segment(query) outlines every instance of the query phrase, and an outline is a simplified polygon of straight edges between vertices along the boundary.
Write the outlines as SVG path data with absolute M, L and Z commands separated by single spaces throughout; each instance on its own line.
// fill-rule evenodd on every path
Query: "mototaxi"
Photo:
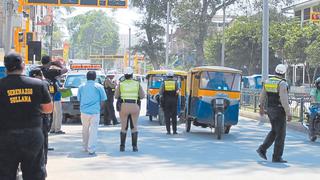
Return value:
M 153 117 L 157 117 L 158 120 L 160 125 L 164 125 L 165 124 L 164 119 L 164 114 L 162 109 L 160 106 L 160 98 L 159 94 L 161 86 L 163 82 L 163 81 L 167 79 L 167 72 L 170 70 L 153 70 L 148 72 L 146 76 L 147 82 L 147 95 L 146 112 L 146 116 L 149 116 L 149 120 L 152 121 Z M 174 74 L 174 79 L 177 81 L 178 87 L 180 91 L 178 98 L 178 107 L 177 111 L 178 115 L 182 113 L 182 110 L 184 110 L 185 100 L 185 94 L 186 84 L 187 72 L 183 71 L 175 70 L 173 70 Z
M 185 122 L 186 132 L 190 132 L 191 124 L 197 126 L 214 128 L 217 139 L 221 139 L 223 134 L 228 134 L 232 125 L 236 125 L 238 123 L 240 99 L 241 79 L 242 71 L 236 69 L 218 66 L 204 66 L 193 68 L 188 72 L 186 94 L 186 103 L 184 113 L 181 120 Z

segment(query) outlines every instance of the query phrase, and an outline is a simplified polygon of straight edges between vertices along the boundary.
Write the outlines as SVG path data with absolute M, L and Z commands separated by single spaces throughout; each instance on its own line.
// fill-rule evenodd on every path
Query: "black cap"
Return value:
M 50 61 L 51 63 L 51 57 L 46 55 L 42 57 L 41 62 L 43 65 L 48 64 Z
M 36 68 L 32 69 L 29 73 L 29 75 L 30 77 L 43 76 L 43 74 L 40 68 Z
M 4 57 L 4 64 L 8 72 L 11 72 L 17 70 L 22 70 L 22 58 L 20 54 L 13 52 L 10 53 Z
M 86 77 L 87 75 L 87 80 L 95 80 L 96 78 L 96 72 L 94 71 L 88 71 Z

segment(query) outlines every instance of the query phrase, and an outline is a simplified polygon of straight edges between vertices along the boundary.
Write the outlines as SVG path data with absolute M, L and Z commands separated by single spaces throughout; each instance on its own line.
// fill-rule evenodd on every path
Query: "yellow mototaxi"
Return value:
M 191 124 L 197 126 L 214 128 L 218 139 L 221 139 L 223 134 L 228 134 L 232 125 L 236 125 L 238 123 L 240 98 L 241 78 L 242 71 L 236 69 L 218 66 L 203 66 L 193 68 L 188 72 L 186 94 L 186 101 L 184 113 L 180 118 L 180 120 L 185 122 L 186 132 L 190 132 Z
M 153 70 L 148 72 L 146 76 L 147 82 L 147 91 L 146 116 L 149 116 L 149 120 L 152 121 L 155 116 L 159 121 L 160 126 L 165 124 L 164 120 L 164 116 L 162 108 L 160 106 L 160 98 L 159 94 L 161 85 L 162 85 L 163 81 L 167 79 L 167 72 L 170 70 Z M 185 102 L 186 81 L 187 77 L 187 72 L 183 71 L 176 70 L 172 70 L 174 73 L 174 78 L 177 82 L 180 89 L 180 91 L 178 99 L 178 105 L 177 109 L 178 115 L 182 113 L 182 110 L 184 110 Z

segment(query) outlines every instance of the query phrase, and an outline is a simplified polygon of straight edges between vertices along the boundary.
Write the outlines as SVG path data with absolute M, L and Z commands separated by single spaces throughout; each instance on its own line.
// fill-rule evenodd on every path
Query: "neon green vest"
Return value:
M 139 96 L 139 86 L 140 88 L 139 82 L 138 82 L 134 80 L 126 80 L 120 83 L 120 89 L 121 99 L 128 100 L 138 100 Z
M 165 85 L 164 83 L 165 87 L 165 91 L 175 91 L 176 88 L 175 85 L 176 84 L 175 81 L 171 80 L 166 80 L 168 81 L 164 81 Z
M 267 93 L 278 93 L 279 89 L 279 84 L 281 80 L 282 82 L 282 79 L 275 77 L 271 77 L 273 78 L 269 78 L 264 85 L 264 87 Z

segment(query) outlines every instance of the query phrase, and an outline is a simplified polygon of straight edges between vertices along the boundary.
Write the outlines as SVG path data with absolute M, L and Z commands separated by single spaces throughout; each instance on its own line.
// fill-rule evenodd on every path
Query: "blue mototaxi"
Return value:
M 160 126 L 165 124 L 164 119 L 164 114 L 162 109 L 160 106 L 160 101 L 159 96 L 160 88 L 163 82 L 167 78 L 166 75 L 168 71 L 169 70 L 152 70 L 147 73 L 146 78 L 148 82 L 147 87 L 147 93 L 146 116 L 149 116 L 149 120 L 152 121 L 154 116 L 158 118 Z M 174 78 L 177 82 L 180 89 L 180 93 L 178 97 L 178 105 L 177 109 L 178 115 L 182 113 L 182 110 L 184 110 L 185 100 L 185 96 L 186 82 L 187 72 L 183 71 L 175 70 L 173 70 L 174 74 Z
M 224 104 L 225 108 L 223 114 L 223 123 L 221 128 L 225 134 L 229 133 L 231 126 L 238 124 L 240 97 L 241 81 L 241 77 L 242 71 L 235 69 L 226 67 L 216 66 L 205 66 L 201 67 L 197 67 L 192 69 L 188 72 L 187 80 L 186 103 L 185 108 L 186 108 L 184 116 L 182 117 L 186 124 L 186 132 L 190 132 L 191 124 L 197 126 L 215 128 L 216 130 L 216 117 L 214 103 L 219 101 L 212 101 L 222 96 L 227 97 L 223 99 L 228 99 L 228 105 Z

